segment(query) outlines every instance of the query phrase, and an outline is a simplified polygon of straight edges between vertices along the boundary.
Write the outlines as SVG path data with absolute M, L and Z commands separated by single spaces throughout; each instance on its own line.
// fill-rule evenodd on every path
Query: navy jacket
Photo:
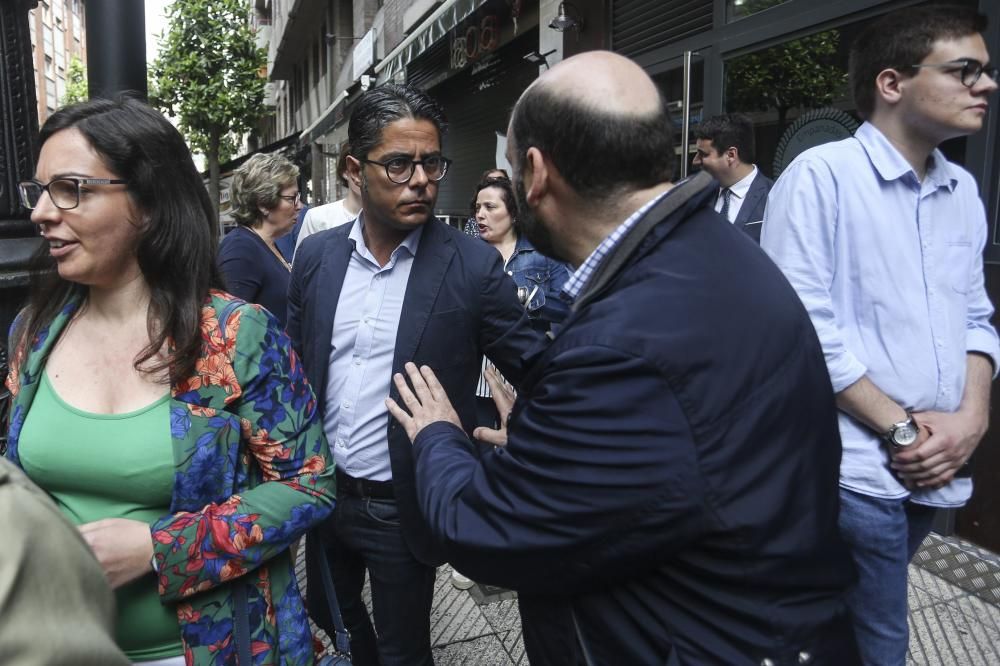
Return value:
M 420 432 L 414 446 L 419 504 L 450 562 L 473 579 L 518 590 L 526 648 L 531 664 L 759 664 L 768 657 L 776 664 L 798 664 L 800 652 L 809 654 L 809 664 L 857 664 L 855 643 L 841 595 L 854 579 L 852 564 L 837 529 L 840 444 L 835 403 L 821 348 L 805 309 L 781 273 L 750 239 L 711 210 L 717 190 L 709 175 L 701 173 L 680 186 L 647 214 L 623 243 L 654 224 L 631 252 L 612 251 L 600 268 L 620 266 L 591 281 L 550 344 L 536 349 L 510 420 L 507 447 L 478 458 L 462 431 L 441 422 Z M 664 217 L 664 209 L 691 196 L 679 211 Z
M 758 169 L 757 175 L 753 180 L 738 214 L 733 223 L 736 227 L 741 228 L 759 244 L 760 238 L 765 207 L 767 202 L 767 196 L 774 183 Z
M 517 299 L 515 284 L 503 272 L 501 255 L 491 246 L 464 234 L 435 219 L 426 224 L 411 268 L 397 334 L 392 373 L 403 372 L 403 364 L 409 361 L 433 368 L 469 433 L 475 428 L 475 391 L 485 353 L 515 385 L 524 377 L 521 355 L 542 338 L 530 326 Z M 353 245 L 348 235 L 353 222 L 309 236 L 297 250 L 288 297 L 288 331 L 322 411 L 325 407 L 332 332 L 336 310 Z M 387 434 L 394 489 L 405 539 L 416 558 L 431 565 L 445 561 L 433 549 L 431 539 L 417 506 L 413 481 L 411 444 L 400 424 L 391 418 Z M 401 402 L 393 385 L 390 396 Z
M 223 239 L 218 249 L 217 263 L 222 274 L 227 291 L 245 301 L 261 305 L 274 315 L 283 326 L 286 321 L 286 305 L 289 280 L 289 271 L 271 251 L 263 239 L 246 227 L 239 226 L 231 230 Z

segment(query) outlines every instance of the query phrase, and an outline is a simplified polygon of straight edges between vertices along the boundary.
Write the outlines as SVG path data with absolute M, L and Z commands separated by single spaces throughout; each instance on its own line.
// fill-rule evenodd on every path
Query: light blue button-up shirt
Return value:
M 972 176 L 934 150 L 923 183 L 882 132 L 865 122 L 853 138 L 816 147 L 798 156 L 777 181 L 769 196 L 760 245 L 781 268 L 806 305 L 822 344 L 835 392 L 842 391 L 865 375 L 898 404 L 911 410 L 956 411 L 963 397 L 968 352 L 984 352 L 998 368 L 998 337 L 989 320 L 994 310 L 984 290 L 982 254 L 987 235 L 985 212 Z M 854 491 L 882 498 L 905 498 L 909 493 L 888 467 L 888 452 L 877 433 L 842 412 L 839 419 L 843 446 L 840 485 Z M 961 506 L 971 494 L 971 480 L 957 479 L 943 489 L 914 491 L 913 501 L 934 506 Z
M 337 467 L 352 476 L 380 481 L 391 480 L 387 431 L 390 416 L 383 402 L 389 394 L 397 331 L 408 281 L 423 229 L 418 227 L 393 251 L 387 264 L 382 268 L 367 247 L 363 237 L 364 215 L 363 211 L 352 225 L 349 238 L 354 246 L 338 301 L 332 335 L 332 349 L 329 362 L 324 427 Z

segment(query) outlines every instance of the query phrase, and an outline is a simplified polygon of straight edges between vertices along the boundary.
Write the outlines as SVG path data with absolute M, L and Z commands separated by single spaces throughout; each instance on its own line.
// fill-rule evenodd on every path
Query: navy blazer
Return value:
M 521 356 L 543 337 L 531 327 L 518 300 L 514 282 L 503 272 L 501 255 L 492 246 L 452 228 L 435 218 L 425 225 L 408 280 L 396 340 L 392 373 L 401 372 L 406 361 L 433 368 L 469 434 L 475 428 L 475 393 L 484 353 L 515 386 L 524 375 Z M 348 237 L 353 222 L 309 236 L 298 248 L 289 289 L 287 330 L 323 411 L 325 407 L 332 333 L 338 302 L 354 243 Z M 435 554 L 426 525 L 417 508 L 413 478 L 412 446 L 403 429 L 391 416 L 387 434 L 394 488 L 404 536 L 415 557 L 431 565 L 445 561 Z M 395 386 L 391 386 L 390 395 L 400 403 Z
M 507 447 L 476 458 L 466 437 L 454 426 L 435 422 L 420 432 L 414 444 L 420 505 L 452 564 L 476 580 L 518 590 L 527 654 L 532 664 L 724 664 L 738 666 L 799 663 L 799 652 L 809 652 L 812 665 L 846 666 L 858 663 L 843 595 L 855 578 L 850 556 L 838 533 L 840 442 L 836 406 L 821 347 L 807 313 L 781 272 L 747 237 L 712 211 L 717 189 L 707 174 L 693 177 L 652 209 L 605 259 L 599 271 L 585 289 L 550 344 L 533 354 L 509 422 Z M 679 211 L 667 214 L 680 200 L 685 191 L 691 197 Z
M 757 242 L 760 243 L 762 224 L 768 194 L 774 183 L 761 172 L 758 167 L 757 175 L 752 182 L 742 205 L 733 224 L 741 228 Z

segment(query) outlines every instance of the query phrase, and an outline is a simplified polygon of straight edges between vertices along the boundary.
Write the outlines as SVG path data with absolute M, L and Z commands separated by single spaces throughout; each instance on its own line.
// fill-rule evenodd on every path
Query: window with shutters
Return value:
M 611 37 L 612 49 L 626 56 L 633 57 L 669 43 L 711 30 L 713 23 L 713 0 L 613 0 Z

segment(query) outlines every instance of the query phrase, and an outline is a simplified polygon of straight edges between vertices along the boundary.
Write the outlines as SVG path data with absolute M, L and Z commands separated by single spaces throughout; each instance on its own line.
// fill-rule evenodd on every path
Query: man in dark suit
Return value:
M 737 227 L 742 229 L 759 243 L 767 196 L 773 184 L 755 165 L 755 143 L 753 123 L 745 114 L 734 113 L 712 117 L 695 128 L 696 152 L 692 164 L 707 172 L 719 182 L 718 196 L 715 202 L 715 209 Z
M 840 445 L 833 393 L 816 333 L 798 297 L 770 259 L 711 211 L 718 185 L 705 173 L 672 186 L 670 120 L 654 82 L 636 64 L 614 53 L 591 51 L 568 59 L 539 77 L 516 103 L 508 133 L 508 155 L 520 201 L 521 229 L 538 249 L 579 267 L 564 289 L 574 297 L 573 311 L 549 342 L 527 356 L 529 367 L 507 423 L 507 446 L 479 457 L 430 369 L 405 365 L 412 391 L 401 374 L 394 378 L 407 412 L 392 402 L 392 412 L 413 439 L 419 505 L 451 563 L 477 580 L 518 590 L 526 651 L 532 664 L 725 664 L 735 666 L 794 664 L 850 666 L 859 663 L 843 596 L 855 574 L 837 528 Z
M 316 556 L 322 540 L 327 550 L 356 665 L 431 665 L 429 619 L 436 563 L 441 563 L 416 504 L 410 441 L 386 411 L 385 396 L 390 393 L 391 375 L 412 358 L 435 369 L 456 405 L 462 422 L 471 430 L 475 423 L 474 395 L 484 353 L 516 384 L 522 376 L 520 355 L 539 338 L 522 315 L 514 283 L 503 273 L 500 254 L 488 245 L 440 222 L 433 215 L 438 183 L 447 173 L 449 162 L 441 153 L 441 136 L 445 121 L 439 106 L 421 90 L 389 84 L 367 92 L 357 103 L 349 121 L 348 176 L 361 191 L 363 211 L 354 222 L 309 236 L 298 249 L 289 291 L 288 330 L 315 391 L 337 467 L 338 498 L 335 513 L 319 538 L 309 538 L 307 548 L 310 609 L 323 629 L 329 628 Z M 366 570 L 371 582 L 374 628 L 361 597 Z

